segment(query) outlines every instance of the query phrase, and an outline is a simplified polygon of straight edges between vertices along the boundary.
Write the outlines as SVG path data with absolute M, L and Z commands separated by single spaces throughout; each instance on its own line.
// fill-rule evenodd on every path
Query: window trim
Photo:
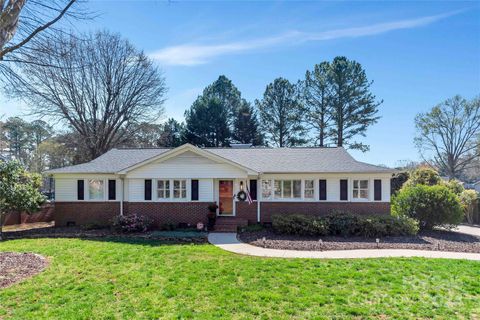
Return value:
M 171 186 L 170 179 L 156 179 L 156 197 L 158 201 L 164 201 L 170 199 L 171 193 Z M 164 184 L 164 186 L 163 188 L 159 188 L 159 183 L 161 180 Z M 159 197 L 159 191 L 162 190 L 163 192 L 164 197 Z M 165 183 L 168 182 L 168 189 L 165 187 Z M 165 197 L 167 190 L 169 196 L 167 197 Z
M 369 178 L 365 179 L 356 178 L 351 180 L 352 185 L 351 190 L 351 201 L 360 202 L 366 202 L 370 201 L 370 179 Z M 362 198 L 361 199 L 360 194 L 362 190 L 366 190 L 367 192 L 367 198 Z M 361 183 L 361 181 L 367 181 L 367 188 L 362 188 L 360 187 Z M 358 189 L 358 196 L 360 197 L 354 197 L 354 191 Z M 355 181 L 358 181 L 358 188 L 355 188 Z
M 303 193 L 303 188 L 302 184 L 303 179 L 272 179 L 273 181 L 273 200 L 286 201 L 297 201 L 304 200 Z M 284 183 L 285 181 L 289 181 L 291 182 L 290 197 L 284 197 Z M 298 197 L 294 197 L 294 182 L 296 181 L 300 181 L 300 196 Z M 280 183 L 280 191 L 281 197 L 277 197 L 275 194 L 275 185 L 278 180 Z
M 302 198 L 306 201 L 311 201 L 315 200 L 315 179 L 303 179 L 302 182 Z M 312 197 L 306 197 L 306 190 L 313 190 Z M 311 181 L 312 183 L 312 187 L 310 188 L 306 188 L 306 183 L 307 181 Z
M 171 187 L 170 187 L 172 191 L 171 194 L 171 199 L 175 201 L 184 201 L 188 200 L 188 183 L 187 185 L 188 179 L 183 179 L 175 178 L 177 179 L 172 179 Z M 175 197 L 175 181 L 179 181 L 179 186 L 178 190 L 180 191 L 180 195 L 181 195 L 183 190 L 185 190 L 185 197 L 179 196 L 181 197 Z M 182 182 L 185 182 L 185 184 L 184 188 L 182 188 Z
M 88 197 L 88 201 L 97 202 L 107 201 L 106 198 L 106 193 L 107 193 L 105 189 L 106 189 L 105 179 L 93 178 L 89 178 L 88 177 L 86 186 Z M 90 191 L 91 181 L 101 181 L 102 186 L 101 191 L 102 189 L 102 197 L 99 199 L 93 199 L 91 196 Z M 114 200 L 109 200 L 112 201 Z

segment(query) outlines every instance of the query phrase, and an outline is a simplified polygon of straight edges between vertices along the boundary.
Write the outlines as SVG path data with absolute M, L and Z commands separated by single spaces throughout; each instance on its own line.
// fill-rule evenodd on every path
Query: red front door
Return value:
M 219 214 L 224 215 L 233 215 L 233 181 L 231 180 L 220 180 L 219 183 Z

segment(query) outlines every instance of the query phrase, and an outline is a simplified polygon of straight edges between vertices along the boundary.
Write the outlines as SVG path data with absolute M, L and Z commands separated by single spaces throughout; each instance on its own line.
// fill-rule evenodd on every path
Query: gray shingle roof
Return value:
M 259 172 L 268 173 L 278 173 L 297 172 L 312 173 L 316 172 L 321 173 L 334 172 L 332 173 L 373 172 L 392 172 L 392 169 L 373 165 L 357 161 L 343 148 L 334 147 L 336 148 L 261 148 L 239 149 L 223 148 L 225 149 L 205 149 L 215 154 L 235 162 Z
M 114 173 L 123 169 L 147 160 L 170 150 L 169 148 L 158 149 L 160 148 L 151 149 L 145 148 L 147 149 L 112 149 L 101 156 L 89 162 L 77 165 L 54 169 L 46 171 L 46 173 Z
M 326 173 L 330 172 L 335 173 L 376 172 L 393 172 L 393 169 L 372 165 L 357 161 L 343 148 L 248 148 L 244 149 L 226 148 L 206 148 L 205 150 L 258 172 L 267 173 L 285 173 L 289 172 L 308 173 Z M 142 162 L 166 152 L 171 149 L 113 149 L 98 158 L 83 164 L 46 171 L 46 173 L 114 173 Z

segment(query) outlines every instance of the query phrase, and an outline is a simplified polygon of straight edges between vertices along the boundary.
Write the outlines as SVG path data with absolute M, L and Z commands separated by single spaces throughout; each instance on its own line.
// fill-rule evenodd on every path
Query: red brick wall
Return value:
M 25 213 L 15 212 L 7 214 L 4 219 L 4 225 L 10 225 L 26 223 L 49 222 L 54 220 L 54 205 L 49 203 L 43 205 L 39 211 L 31 214 Z
M 318 215 L 324 215 L 329 213 L 333 210 L 341 210 L 350 212 L 355 214 L 366 215 L 375 215 L 390 214 L 390 202 L 261 202 L 261 222 L 271 222 L 271 216 L 274 214 L 295 214 Z
M 253 224 L 257 223 L 257 202 L 253 202 L 250 206 L 247 201 L 243 201 L 245 202 L 236 202 L 236 217 L 238 217 L 243 219 L 247 219 L 249 224 Z
M 196 227 L 197 222 L 207 223 L 208 206 L 212 202 L 124 202 L 124 214 L 143 214 L 150 217 L 154 222 L 154 227 L 159 227 L 163 224 L 173 224 L 177 225 L 180 223 L 186 223 Z
M 208 202 L 124 202 L 124 214 L 143 214 L 148 216 L 154 221 L 154 227 L 159 227 L 165 224 L 174 224 L 185 223 L 193 226 L 200 222 L 207 223 Z M 382 202 L 368 202 L 364 203 L 342 202 L 261 202 L 261 222 L 271 222 L 271 214 L 305 214 L 320 215 L 327 214 L 334 210 L 343 210 L 358 214 L 390 214 L 390 203 Z M 120 202 L 56 202 L 55 207 L 55 225 L 64 227 L 70 220 L 77 225 L 94 224 L 109 226 L 114 216 L 120 213 Z M 247 220 L 251 224 L 257 222 L 257 201 L 250 205 L 246 202 L 236 202 L 236 216 Z
M 56 226 L 66 226 L 68 221 L 75 222 L 75 225 L 80 225 L 93 224 L 106 226 L 111 224 L 112 218 L 120 213 L 120 202 L 93 202 L 83 201 L 81 202 L 55 202 L 55 212 L 54 214 Z

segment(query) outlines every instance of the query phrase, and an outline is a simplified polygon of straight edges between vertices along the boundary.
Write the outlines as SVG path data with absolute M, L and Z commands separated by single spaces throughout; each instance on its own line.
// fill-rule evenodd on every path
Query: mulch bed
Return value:
M 380 239 L 380 243 L 376 244 L 376 239 L 368 239 L 360 237 L 304 237 L 288 235 L 280 235 L 276 234 L 270 229 L 260 231 L 240 233 L 238 237 L 242 241 L 256 246 L 275 249 L 283 249 L 315 251 L 338 250 L 365 249 L 406 249 L 429 250 L 480 253 L 480 237 L 454 232 L 437 230 L 431 231 L 422 231 L 416 236 L 386 237 Z
M 206 233 L 198 233 L 198 236 L 193 236 L 186 231 L 184 236 L 181 233 L 152 231 L 139 233 L 118 233 L 108 228 L 88 230 L 80 227 L 56 227 L 52 226 L 50 227 L 4 232 L 4 239 L 8 240 L 34 238 L 78 238 L 93 239 L 97 238 L 102 239 L 110 238 L 139 239 L 157 240 L 172 243 L 202 244 L 208 242 Z
M 39 255 L 31 253 L 0 252 L 0 288 L 5 288 L 41 272 L 47 267 L 48 261 L 43 257 Z

